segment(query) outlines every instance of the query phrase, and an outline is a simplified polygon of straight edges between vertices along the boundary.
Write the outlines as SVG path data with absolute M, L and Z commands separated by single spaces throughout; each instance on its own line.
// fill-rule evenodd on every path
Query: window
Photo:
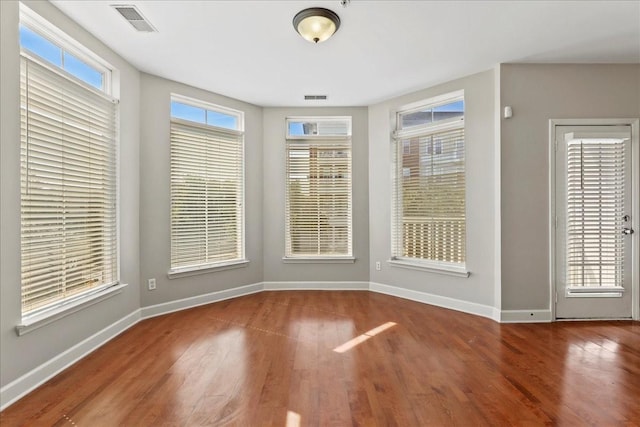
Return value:
M 629 139 L 601 138 L 572 139 L 567 142 L 566 155 L 566 230 L 566 284 L 569 289 L 580 291 L 589 288 L 623 287 L 624 281 L 624 235 L 620 230 L 624 229 L 625 215 L 625 192 L 629 191 L 626 186 L 625 173 L 627 169 Z
M 49 31 L 45 28 L 33 23 L 26 24 L 23 19 L 19 28 L 20 42 L 23 52 L 36 55 L 40 60 L 44 60 L 47 64 L 66 71 L 68 76 L 72 76 L 102 91 L 109 93 L 110 71 L 94 60 L 81 54 L 72 53 L 73 47 L 65 47 L 63 44 L 51 41 L 48 37 L 54 38 L 56 36 L 45 36 Z M 43 35 L 30 27 L 39 28 Z M 79 56 L 83 56 L 82 60 Z
M 244 217 L 243 198 L 244 190 L 243 113 L 237 111 L 174 95 L 171 101 L 171 124 L 170 128 L 171 160 L 170 170 L 171 192 L 171 266 L 170 275 L 179 273 L 246 263 L 244 256 Z
M 393 140 L 394 163 L 392 245 L 392 261 L 405 262 L 428 268 L 448 270 L 465 274 L 465 248 L 466 230 L 465 207 L 464 108 L 463 93 L 456 93 L 398 111 L 396 118 L 396 128 Z
M 311 118 L 287 118 L 286 165 L 286 248 L 285 259 L 336 258 L 347 258 L 352 256 L 351 137 L 351 117 L 315 117 Z
M 21 292 L 23 319 L 50 312 L 72 302 L 76 302 L 118 283 L 117 202 L 117 146 L 116 129 L 118 103 L 106 93 L 110 85 L 111 71 L 90 53 L 67 38 L 59 35 L 59 31 L 22 10 L 20 29 L 21 56 L 20 60 L 21 120 Z

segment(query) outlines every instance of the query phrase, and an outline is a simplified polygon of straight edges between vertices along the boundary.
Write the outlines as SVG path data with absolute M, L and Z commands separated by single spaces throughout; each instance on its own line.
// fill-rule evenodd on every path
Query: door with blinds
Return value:
M 632 221 L 632 161 L 631 126 L 555 126 L 555 144 L 556 186 L 555 190 L 556 230 L 555 271 L 556 293 L 556 319 L 623 319 L 632 317 Z

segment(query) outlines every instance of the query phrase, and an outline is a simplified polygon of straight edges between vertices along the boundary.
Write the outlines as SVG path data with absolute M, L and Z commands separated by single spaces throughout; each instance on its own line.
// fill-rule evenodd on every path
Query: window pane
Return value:
M 207 124 L 219 127 L 236 130 L 238 129 L 238 120 L 237 116 L 230 115 L 215 111 L 207 110 L 206 113 L 206 122 Z
M 292 136 L 300 136 L 305 135 L 304 130 L 303 123 L 301 122 L 289 122 L 289 135 Z
M 35 61 L 22 57 L 21 64 L 21 253 L 22 309 L 23 315 L 47 308 L 96 289 L 118 283 L 116 192 L 116 123 L 117 105 L 84 85 L 68 79 Z
M 442 103 L 426 102 L 424 106 L 398 113 L 397 134 L 394 153 L 394 187 L 393 208 L 394 212 L 392 254 L 396 257 L 464 265 L 466 257 L 466 211 L 464 143 L 464 123 L 460 119 L 464 117 L 464 100 L 459 98 L 455 102 L 451 99 Z M 402 133 L 403 128 L 410 128 L 410 132 Z
M 398 166 L 402 171 L 402 178 L 399 183 L 402 196 L 402 224 L 398 231 L 402 235 L 403 243 L 398 256 L 454 263 L 464 263 L 465 255 L 465 183 L 463 143 L 464 139 L 464 131 L 460 129 L 412 138 L 409 143 L 420 148 L 411 153 L 403 152 Z
M 289 121 L 288 136 L 349 136 L 351 133 L 349 120 L 339 119 L 334 120 L 325 120 L 293 121 Z
M 303 118 L 287 119 L 288 129 L 286 167 L 286 243 L 285 256 L 290 257 L 319 257 L 352 256 L 351 147 L 351 118 L 312 117 L 307 119 Z M 341 136 L 344 138 L 325 138 L 325 136 Z M 304 135 L 308 138 L 295 138 Z
M 338 142 L 319 139 L 303 140 L 289 140 L 287 141 L 286 232 L 286 256 L 350 256 L 352 252 L 351 243 L 351 141 L 347 140 Z
M 427 109 L 401 115 L 401 128 L 405 128 L 415 126 L 431 123 L 433 121 L 432 114 L 432 109 Z
M 214 110 L 215 106 L 197 100 L 181 102 L 171 99 L 171 119 L 180 119 L 207 125 L 199 126 L 175 120 L 171 120 L 171 270 L 176 271 L 213 266 L 217 264 L 244 259 L 244 247 L 243 226 L 244 218 L 242 202 L 243 194 L 243 143 L 244 137 L 241 133 L 225 131 L 219 128 L 239 130 L 243 113 L 239 111 L 228 113 Z
M 62 65 L 61 48 L 57 46 L 45 38 L 34 32 L 28 28 L 20 24 L 20 46 L 30 51 L 56 66 L 61 67 Z
M 103 89 L 103 74 L 68 52 L 64 52 L 64 69 L 74 76 L 91 85 L 99 89 Z
M 464 116 L 464 101 L 462 100 L 457 101 L 434 107 L 425 108 L 418 111 L 400 114 L 400 129 L 404 129 L 416 126 L 425 125 L 439 121 Z
M 623 258 L 624 236 L 620 231 L 623 226 L 625 191 L 625 140 L 601 140 L 595 139 L 575 139 L 569 142 L 567 148 L 566 194 L 567 224 L 566 232 L 567 240 L 566 251 L 567 285 L 573 287 L 610 287 L 623 285 Z
M 460 100 L 455 102 L 439 106 L 434 108 L 433 120 L 436 121 L 449 119 L 457 117 L 463 117 L 464 113 L 464 101 Z
M 205 109 L 197 107 L 174 101 L 171 101 L 171 117 L 176 118 L 187 120 L 199 123 L 206 124 L 206 118 Z

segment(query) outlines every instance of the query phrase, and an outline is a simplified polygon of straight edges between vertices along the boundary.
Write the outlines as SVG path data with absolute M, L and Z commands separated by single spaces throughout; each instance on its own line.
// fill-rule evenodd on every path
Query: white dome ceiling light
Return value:
M 328 9 L 322 8 L 309 8 L 303 10 L 296 14 L 293 20 L 293 25 L 297 32 L 305 39 L 311 42 L 316 43 L 323 42 L 332 36 L 340 28 L 340 18 L 336 13 Z

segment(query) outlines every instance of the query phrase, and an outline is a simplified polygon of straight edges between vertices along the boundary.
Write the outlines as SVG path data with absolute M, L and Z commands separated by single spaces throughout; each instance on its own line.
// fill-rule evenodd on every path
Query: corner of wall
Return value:
M 501 70 L 502 64 L 496 64 L 494 68 L 494 151 L 494 213 L 493 211 L 494 226 L 494 308 L 499 312 L 502 306 L 502 295 L 501 270 L 502 266 L 501 233 L 501 137 L 502 115 L 501 86 Z

